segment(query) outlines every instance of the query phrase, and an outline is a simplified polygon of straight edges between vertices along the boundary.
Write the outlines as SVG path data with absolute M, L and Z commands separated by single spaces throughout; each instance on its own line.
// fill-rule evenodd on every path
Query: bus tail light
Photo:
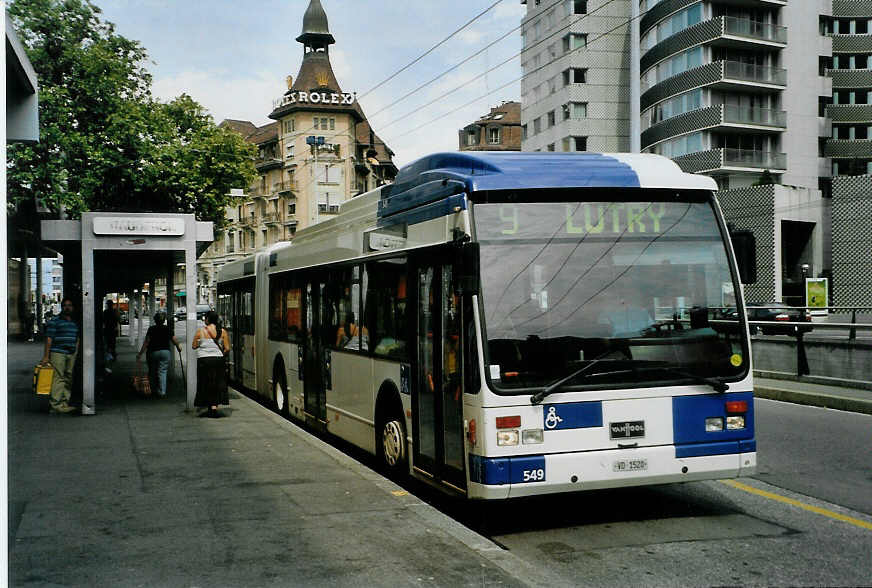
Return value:
M 521 424 L 521 419 L 520 415 L 510 416 L 496 417 L 496 428 L 499 429 L 520 428 Z
M 519 444 L 519 430 L 498 430 L 497 433 L 497 446 L 515 446 Z
M 747 401 L 728 401 L 725 403 L 725 407 L 727 414 L 741 414 L 747 412 Z
M 745 414 L 748 410 L 748 406 L 747 401 L 727 401 L 725 404 L 725 409 L 727 414 L 726 421 L 726 428 L 729 430 L 745 429 Z

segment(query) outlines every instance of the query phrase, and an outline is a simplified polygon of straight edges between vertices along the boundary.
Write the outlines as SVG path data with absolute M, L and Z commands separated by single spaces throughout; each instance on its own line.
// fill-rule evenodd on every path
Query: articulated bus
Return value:
M 348 200 L 334 217 L 299 231 L 294 239 L 224 266 L 219 275 L 218 310 L 233 339 L 232 379 L 289 417 L 374 453 L 386 469 L 418 477 L 448 491 L 476 499 L 499 499 L 547 493 L 743 476 L 756 471 L 750 344 L 736 259 L 748 256 L 734 249 L 708 177 L 686 174 L 664 156 L 642 154 L 468 152 L 431 154 L 401 169 L 394 183 Z

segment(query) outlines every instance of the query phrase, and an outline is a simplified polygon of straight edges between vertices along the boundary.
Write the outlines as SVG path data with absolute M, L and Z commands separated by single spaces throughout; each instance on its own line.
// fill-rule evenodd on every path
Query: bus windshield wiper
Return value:
M 728 385 L 718 379 L 700 376 L 670 365 L 640 367 L 591 373 L 590 376 L 606 376 L 622 374 L 636 374 L 648 371 L 661 371 L 677 375 L 695 382 L 710 385 L 717 393 L 725 393 L 728 389 Z M 571 380 L 586 372 L 590 368 L 602 360 L 598 358 L 593 360 L 588 364 L 568 375 L 548 385 L 540 391 L 530 397 L 531 404 L 536 404 Z
M 569 381 L 577 377 L 585 372 L 600 361 L 602 360 L 598 358 L 576 370 L 567 376 L 561 378 L 546 386 L 541 390 L 530 397 L 531 404 L 538 404 L 546 397 Z
M 717 393 L 724 393 L 729 389 L 728 385 L 722 381 L 716 378 L 701 376 L 672 365 L 668 365 L 646 367 L 642 368 L 636 368 L 630 371 L 638 372 L 645 371 L 661 371 L 677 375 L 690 380 L 696 383 L 700 383 L 710 385 Z

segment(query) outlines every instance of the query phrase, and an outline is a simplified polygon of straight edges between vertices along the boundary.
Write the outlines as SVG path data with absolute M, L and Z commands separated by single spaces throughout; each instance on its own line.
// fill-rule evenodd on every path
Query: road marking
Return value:
M 753 487 L 734 480 L 720 480 L 720 482 L 744 491 L 767 498 L 798 507 L 805 510 L 845 522 L 865 529 L 872 530 L 872 523 L 842 514 L 826 509 L 807 504 L 797 500 L 759 489 Z

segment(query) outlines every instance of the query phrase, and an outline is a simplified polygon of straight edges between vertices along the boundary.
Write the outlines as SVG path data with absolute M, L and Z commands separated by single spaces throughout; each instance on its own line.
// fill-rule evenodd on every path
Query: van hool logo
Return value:
M 645 433 L 645 426 L 644 421 L 629 421 L 627 422 L 620 422 L 610 423 L 610 436 L 612 439 L 644 437 Z

